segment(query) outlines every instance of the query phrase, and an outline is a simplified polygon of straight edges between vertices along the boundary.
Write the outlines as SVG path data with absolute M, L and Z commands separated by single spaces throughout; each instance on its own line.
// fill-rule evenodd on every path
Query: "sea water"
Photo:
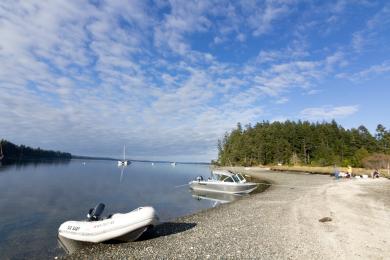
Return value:
M 135 162 L 124 168 L 118 167 L 116 161 L 94 160 L 72 160 L 64 163 L 39 163 L 4 165 L 0 166 L 0 259 L 15 258 L 50 258 L 63 254 L 63 250 L 58 246 L 57 237 L 58 228 L 60 224 L 68 220 L 80 220 L 85 219 L 88 210 L 101 202 L 106 205 L 103 215 L 118 212 L 128 212 L 140 206 L 152 206 L 156 209 L 161 221 L 168 221 L 180 216 L 187 215 L 217 205 L 219 201 L 193 195 L 186 184 L 197 176 L 209 177 L 210 173 L 209 165 L 201 164 L 178 164 L 174 167 L 166 163 Z

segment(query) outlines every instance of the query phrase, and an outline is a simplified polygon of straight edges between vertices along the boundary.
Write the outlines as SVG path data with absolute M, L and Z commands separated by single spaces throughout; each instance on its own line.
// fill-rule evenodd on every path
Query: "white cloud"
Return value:
M 364 27 L 360 30 L 353 33 L 351 43 L 353 49 L 357 52 L 363 52 L 373 48 L 384 48 L 381 46 L 387 46 L 388 42 L 386 37 L 389 33 L 390 23 L 390 5 L 386 4 L 366 22 Z
M 281 98 L 277 100 L 276 101 L 277 104 L 284 104 L 288 102 L 290 100 L 288 98 L 284 97 Z
M 326 120 L 333 119 L 342 118 L 355 114 L 359 109 L 357 105 L 353 105 L 349 106 L 329 106 L 315 107 L 307 108 L 301 111 L 300 114 L 301 117 L 308 120 Z
M 266 1 L 264 6 L 259 6 L 251 7 L 254 12 L 248 16 L 248 24 L 252 27 L 254 36 L 258 36 L 262 35 L 270 30 L 274 21 L 280 19 L 290 11 L 289 7 L 288 2 L 282 1 Z
M 233 49 L 236 45 L 247 46 L 254 37 L 258 40 L 282 23 L 284 18 L 295 10 L 296 1 L 267 0 L 263 2 L 249 1 L 245 2 L 183 1 L 158 1 L 156 5 L 142 1 L 131 1 L 125 4 L 114 0 L 95 5 L 88 2 L 70 1 L 61 2 L 23 1 L 12 1 L 0 4 L 0 115 L 0 123 L 3 137 L 19 143 L 69 151 L 78 154 L 105 155 L 117 156 L 124 142 L 128 145 L 130 156 L 173 159 L 179 156 L 207 160 L 215 156 L 217 139 L 239 122 L 245 124 L 261 120 L 267 108 L 264 101 L 271 97 L 274 105 L 288 102 L 290 93 L 294 91 L 309 94 L 318 90 L 317 83 L 336 69 L 345 65 L 346 55 L 340 48 L 335 51 L 327 50 L 324 55 L 312 55 L 306 40 L 302 35 L 296 36 L 283 47 L 262 49 L 256 57 L 245 58 Z M 205 41 L 205 46 L 210 46 L 218 51 L 210 53 L 194 45 L 190 38 L 195 35 Z M 218 55 L 225 50 L 232 56 L 239 54 L 240 62 L 218 60 Z M 387 72 L 387 63 L 380 67 L 374 67 L 361 75 Z M 326 112 L 332 112 L 336 115 L 343 114 L 328 108 L 319 108 Z M 313 114 L 316 110 L 306 110 L 305 114 Z
M 373 78 L 374 77 L 383 76 L 387 76 L 388 75 L 386 74 L 390 72 L 390 61 L 385 61 L 380 64 L 373 65 L 367 68 L 357 72 L 353 73 L 341 73 L 337 74 L 337 77 L 340 78 L 347 79 L 355 82 L 359 82 L 363 80 L 368 80 Z

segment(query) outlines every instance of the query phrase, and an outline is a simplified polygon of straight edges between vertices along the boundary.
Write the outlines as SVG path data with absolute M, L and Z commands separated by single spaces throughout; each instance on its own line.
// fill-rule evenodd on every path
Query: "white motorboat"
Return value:
M 176 162 L 171 162 L 171 166 L 174 167 L 176 166 Z
M 110 215 L 106 218 L 100 218 L 104 209 L 104 204 L 100 203 L 94 208 L 90 209 L 86 220 L 82 221 L 66 221 L 59 227 L 58 234 L 58 241 L 67 253 L 72 253 L 85 246 L 91 243 L 100 243 L 108 240 L 129 241 L 133 241 L 137 239 L 150 227 L 155 226 L 158 222 L 158 218 L 153 207 L 140 207 L 128 213 L 117 213 Z
M 124 144 L 123 153 L 123 160 L 118 160 L 118 166 L 126 166 L 132 163 L 128 160 L 126 160 L 125 150 L 125 146 Z
M 198 176 L 197 178 L 189 183 L 190 188 L 194 190 L 202 191 L 206 191 L 226 193 L 236 194 L 245 193 L 249 193 L 253 191 L 258 187 L 257 183 L 248 182 L 242 174 L 224 170 L 216 170 L 212 172 L 211 177 L 206 180 L 204 180 L 202 176 Z

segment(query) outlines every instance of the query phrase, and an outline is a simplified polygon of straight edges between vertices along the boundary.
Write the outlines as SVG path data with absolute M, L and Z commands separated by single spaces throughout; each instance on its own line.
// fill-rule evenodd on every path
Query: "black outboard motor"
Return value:
M 203 179 L 204 181 L 203 176 L 197 176 L 196 179 L 198 182 L 201 181 L 203 181 Z
M 96 205 L 95 208 L 91 208 L 88 213 L 87 216 L 87 220 L 90 221 L 96 221 L 100 220 L 100 216 L 101 216 L 104 210 L 105 206 L 103 203 L 100 203 Z

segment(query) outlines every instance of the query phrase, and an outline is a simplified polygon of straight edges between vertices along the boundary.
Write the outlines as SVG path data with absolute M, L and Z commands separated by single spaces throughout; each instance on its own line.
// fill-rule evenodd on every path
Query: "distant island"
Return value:
M 67 161 L 72 159 L 85 160 L 104 160 L 115 161 L 119 158 L 93 156 L 73 155 L 71 153 L 56 151 L 48 150 L 44 150 L 40 148 L 33 148 L 28 146 L 22 145 L 17 145 L 4 139 L 0 139 L 0 161 L 8 163 L 18 162 L 41 161 Z M 171 161 L 157 160 L 152 160 L 130 159 L 131 161 L 136 162 L 143 162 L 166 163 L 171 163 Z M 202 164 L 207 165 L 210 163 L 204 162 L 178 162 L 181 164 Z
M 11 162 L 34 161 L 38 161 L 49 160 L 53 161 L 64 160 L 68 160 L 72 159 L 72 155 L 69 153 L 57 151 L 48 150 L 44 150 L 40 148 L 32 148 L 28 146 L 22 145 L 17 145 L 13 143 L 3 139 L 0 140 L 0 145 L 2 152 L 1 154 L 3 162 Z
M 299 121 L 271 122 L 266 121 L 260 122 L 253 126 L 249 125 L 242 127 L 239 122 L 237 126 L 233 131 L 226 133 L 222 140 L 218 141 L 218 161 L 213 163 L 225 166 L 286 165 L 325 166 L 331 165 L 374 168 L 387 168 L 390 160 L 390 131 L 380 124 L 377 126 L 375 135 L 371 134 L 366 127 L 362 125 L 357 128 L 345 129 L 334 120 L 330 122 L 314 123 L 306 121 Z

